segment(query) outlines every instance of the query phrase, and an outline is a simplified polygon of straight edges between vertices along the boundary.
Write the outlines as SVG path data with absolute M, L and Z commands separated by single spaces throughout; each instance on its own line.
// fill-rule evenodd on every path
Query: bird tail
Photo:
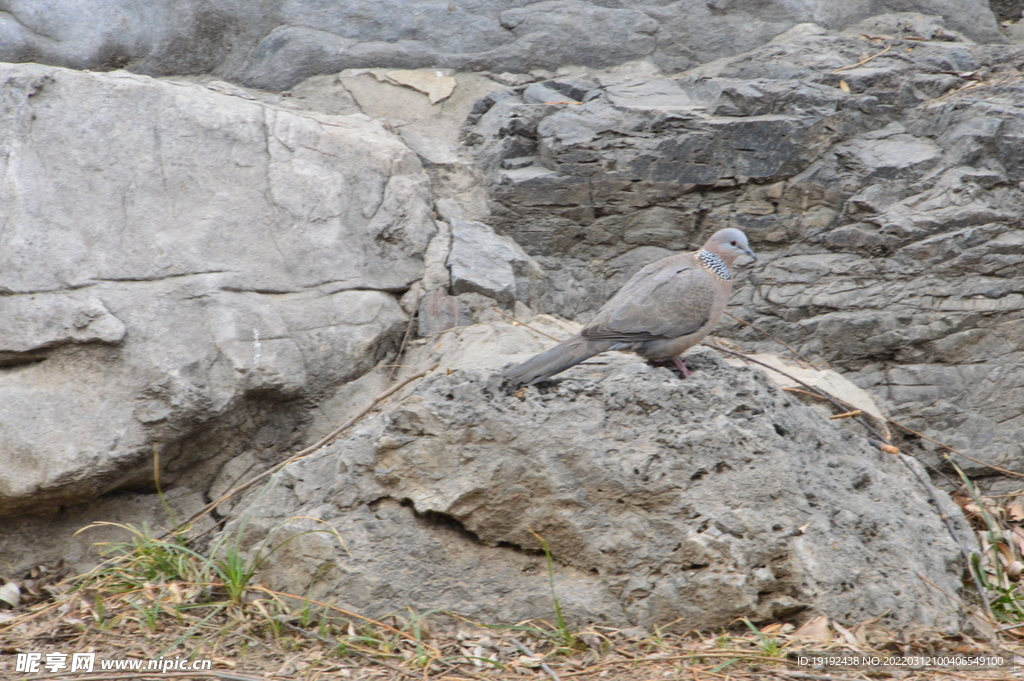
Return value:
M 618 342 L 613 340 L 590 340 L 583 338 L 579 333 L 558 345 L 535 356 L 527 361 L 504 370 L 502 376 L 517 386 L 531 385 L 551 377 L 581 362 L 594 355 L 612 348 Z

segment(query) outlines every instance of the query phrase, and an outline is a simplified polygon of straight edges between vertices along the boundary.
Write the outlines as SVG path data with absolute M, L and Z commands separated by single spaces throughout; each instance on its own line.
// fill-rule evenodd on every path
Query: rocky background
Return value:
M 1024 474 L 1024 137 L 1020 3 L 961 0 L 765 3 L 722 0 L 638 3 L 541 2 L 211 3 L 4 3 L 1 7 L 0 90 L 0 575 L 61 559 L 88 569 L 102 531 L 70 539 L 89 520 L 169 523 L 154 487 L 154 464 L 179 520 L 336 427 L 396 380 L 440 364 L 340 439 L 288 468 L 244 501 L 232 498 L 198 526 L 224 520 L 255 545 L 306 515 L 332 523 L 347 545 L 307 534 L 267 562 L 265 580 L 377 614 L 414 604 L 505 622 L 550 614 L 550 593 L 535 531 L 550 541 L 557 563 L 556 585 L 571 617 L 620 626 L 680 619 L 694 627 L 822 613 L 850 623 L 889 612 L 894 621 L 955 628 L 962 613 L 935 600 L 917 574 L 957 591 L 970 538 L 955 507 L 956 539 L 941 525 L 932 503 L 949 504 L 908 468 L 774 385 L 757 369 L 729 366 L 710 353 L 694 359 L 701 370 L 685 382 L 624 356 L 581 366 L 550 386 L 509 396 L 495 376 L 502 366 L 552 342 L 505 321 L 546 312 L 583 323 L 639 267 L 673 251 L 696 248 L 717 228 L 736 225 L 747 233 L 760 261 L 741 273 L 730 312 L 866 389 L 887 415 L 972 457 L 957 462 L 993 490 L 1013 486 L 989 465 Z M 750 352 L 787 352 L 759 331 L 726 317 L 717 333 Z M 942 466 L 938 447 L 910 441 L 924 463 Z M 574 327 L 539 317 L 553 337 L 566 337 Z

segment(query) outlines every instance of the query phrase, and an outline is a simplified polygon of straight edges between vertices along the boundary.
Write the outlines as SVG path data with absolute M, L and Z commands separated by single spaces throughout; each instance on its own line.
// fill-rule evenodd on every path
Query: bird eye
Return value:
M 737 244 L 736 240 L 731 242 L 731 246 L 734 246 L 734 248 Z

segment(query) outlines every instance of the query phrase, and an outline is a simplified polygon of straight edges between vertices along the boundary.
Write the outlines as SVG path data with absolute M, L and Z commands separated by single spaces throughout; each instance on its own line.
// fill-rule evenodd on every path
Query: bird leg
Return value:
M 687 367 L 686 362 L 677 357 L 669 361 L 660 361 L 648 360 L 649 365 L 657 367 L 662 367 L 676 370 L 680 374 L 680 378 L 685 379 L 694 373 Z

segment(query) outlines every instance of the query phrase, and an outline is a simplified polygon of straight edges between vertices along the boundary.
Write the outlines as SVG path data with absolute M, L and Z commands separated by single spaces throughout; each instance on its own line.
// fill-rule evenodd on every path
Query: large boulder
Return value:
M 872 15 L 898 10 L 944 16 L 950 27 L 981 43 L 1003 40 L 986 0 L 864 0 L 853 4 L 829 0 L 771 3 L 749 0 L 680 0 L 670 3 L 654 0 L 627 3 L 578 0 L 493 0 L 473 3 L 412 0 L 360 3 L 301 0 L 268 4 L 234 0 L 159 0 L 143 3 L 126 0 L 49 1 L 11 0 L 0 15 L 0 61 L 33 61 L 78 68 L 122 68 L 153 75 L 211 73 L 260 88 L 283 90 L 311 75 L 365 67 L 417 68 L 446 67 L 467 70 L 518 71 L 559 68 L 571 64 L 602 67 L 649 58 L 665 70 L 674 71 L 748 50 L 803 22 L 815 22 L 832 29 L 841 29 Z
M 516 239 L 546 271 L 540 310 L 586 320 L 629 275 L 664 252 L 695 248 L 721 227 L 741 227 L 750 237 L 760 262 L 737 286 L 734 312 L 816 360 L 855 373 L 855 380 L 884 401 L 885 409 L 911 427 L 996 466 L 1024 471 L 1024 344 L 1020 318 L 1024 307 L 1024 236 L 1019 217 L 1024 207 L 1021 116 L 1024 98 L 1019 76 L 1020 48 L 972 45 L 956 38 L 934 18 L 903 14 L 876 17 L 840 35 L 812 25 L 746 54 L 705 65 L 672 79 L 561 78 L 495 94 L 481 101 L 465 131 L 488 174 L 495 229 Z M 725 321 L 723 332 L 762 350 L 779 350 L 758 331 Z M 960 458 L 971 474 L 991 474 L 991 468 Z
M 681 628 L 726 626 L 741 616 L 759 620 L 821 612 L 848 624 L 888 613 L 893 622 L 955 627 L 957 614 L 923 579 L 952 594 L 960 587 L 962 556 L 939 515 L 947 513 L 965 542 L 973 542 L 962 515 L 943 492 L 929 492 L 906 465 L 778 389 L 757 369 L 731 367 L 708 349 L 687 356 L 695 374 L 684 381 L 633 356 L 609 353 L 569 370 L 552 382 L 514 393 L 502 387 L 500 366 L 552 343 L 519 326 L 493 322 L 447 331 L 418 346 L 408 362 L 439 361 L 441 368 L 399 394 L 382 412 L 363 421 L 344 438 L 285 468 L 235 512 L 225 532 L 265 556 L 260 579 L 278 589 L 336 603 L 374 617 L 402 608 L 447 610 L 483 621 L 510 622 L 551 615 L 553 594 L 572 620 L 620 626 L 676 621 Z M 538 534 L 550 545 L 555 561 L 552 595 Z M 565 336 L 570 329 L 536 319 L 538 328 Z
M 423 275 L 423 254 L 435 231 L 426 176 L 414 154 L 399 139 L 368 118 L 298 113 L 200 86 L 163 82 L 128 73 L 96 74 L 35 65 L 3 65 L 0 74 L 0 319 L 0 515 L 54 508 L 127 486 L 145 486 L 152 478 L 150 457 L 157 448 L 170 476 L 218 452 L 226 456 L 251 448 L 277 451 L 301 435 L 310 401 L 363 374 L 400 340 L 408 319 L 395 298 Z

